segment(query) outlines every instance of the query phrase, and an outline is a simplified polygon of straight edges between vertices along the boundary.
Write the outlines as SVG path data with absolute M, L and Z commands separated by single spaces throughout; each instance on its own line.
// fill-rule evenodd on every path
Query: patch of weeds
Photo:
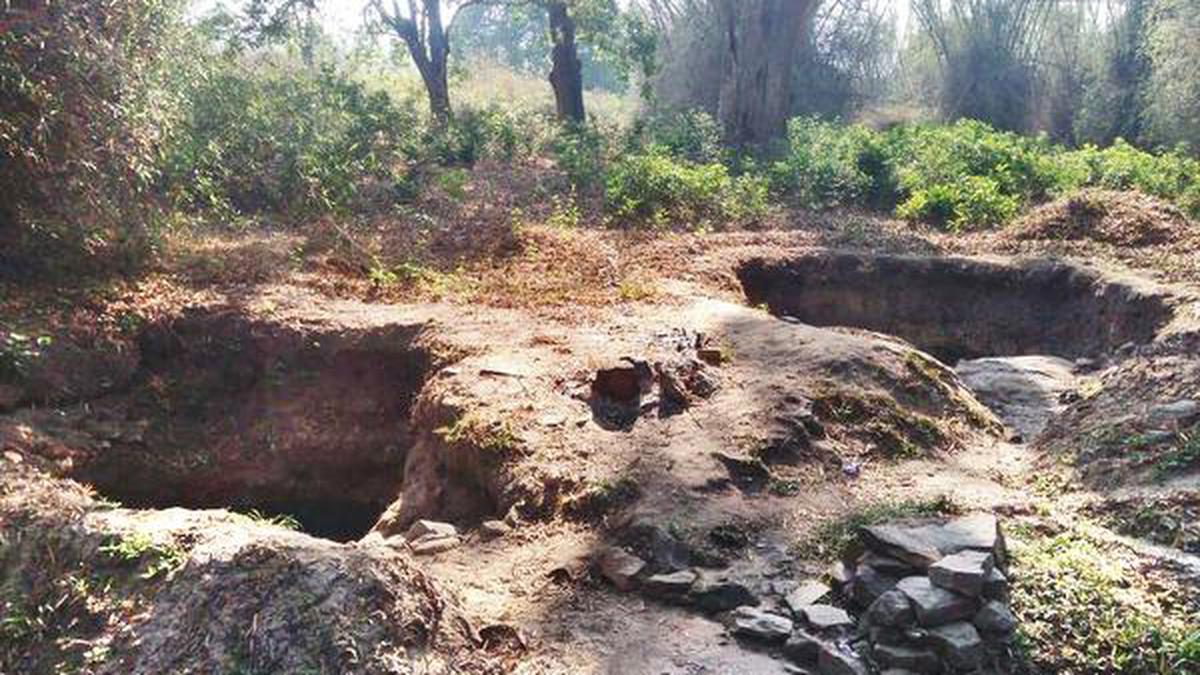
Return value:
M 435 430 L 446 442 L 453 445 L 466 444 L 491 454 L 500 455 L 508 455 L 518 450 L 521 444 L 510 422 L 503 420 L 485 420 L 476 413 L 469 413 L 458 418 L 453 424 Z
M 583 492 L 568 503 L 566 509 L 568 514 L 577 518 L 594 518 L 606 515 L 636 501 L 641 496 L 641 489 L 636 480 L 627 476 L 614 481 L 604 480 L 589 485 Z
M 1161 545 L 1170 546 L 1189 553 L 1200 553 L 1200 495 L 1191 491 L 1167 495 L 1106 500 L 1089 506 L 1087 512 L 1104 524 L 1125 535 L 1147 539 Z
M 1200 633 L 1194 612 L 1178 597 L 1182 589 L 1161 578 L 1149 578 L 1143 561 L 1128 549 L 1099 535 L 1099 529 L 1086 522 L 1075 522 L 1070 529 L 1053 536 L 1040 536 L 1028 529 L 1014 528 L 1009 538 L 1012 561 L 1012 605 L 1018 620 L 1020 641 L 1026 658 L 1042 672 L 1069 672 L 1172 673 L 1195 672 L 1200 665 Z
M 132 533 L 111 538 L 99 547 L 99 552 L 112 561 L 127 565 L 139 565 L 145 567 L 139 576 L 142 580 L 150 580 L 163 576 L 168 576 L 181 566 L 186 560 L 186 553 L 180 548 L 172 544 L 159 544 L 148 536 L 140 533 Z
M 268 515 L 256 509 L 252 509 L 240 515 L 242 515 L 257 524 L 278 527 L 293 531 L 300 531 L 301 525 L 299 521 L 293 516 L 289 514 L 284 514 Z
M 777 496 L 794 496 L 798 494 L 802 491 L 803 485 L 798 481 L 773 477 L 768 482 L 768 491 Z
M 812 535 L 798 545 L 797 554 L 803 558 L 815 558 L 831 560 L 842 559 L 858 545 L 859 529 L 890 520 L 905 518 L 947 516 L 959 514 L 963 509 L 948 496 L 942 495 L 931 499 L 909 500 L 871 504 L 819 525 Z
M 460 168 L 450 168 L 442 171 L 437 174 L 435 180 L 437 187 L 454 200 L 460 202 L 464 201 L 467 197 L 466 190 L 466 186 L 471 174 L 466 169 Z
M 1200 461 L 1200 425 L 1192 427 L 1189 431 L 1177 433 L 1175 444 L 1155 460 L 1154 465 L 1155 473 L 1159 478 L 1195 467 Z
M 899 459 L 920 457 L 927 450 L 943 447 L 947 440 L 944 434 L 933 419 L 923 415 L 903 410 L 891 399 L 883 396 L 859 395 L 842 392 L 836 392 L 814 398 L 813 411 L 819 418 L 841 425 L 852 435 L 861 437 L 870 442 L 887 458 Z
M 633 276 L 629 276 L 622 279 L 618 285 L 618 294 L 621 300 L 628 302 L 633 302 L 651 299 L 657 296 L 658 291 L 652 282 Z
M 576 189 L 573 184 L 567 196 L 557 195 L 551 196 L 552 208 L 550 216 L 546 220 L 546 225 L 559 229 L 576 229 L 581 221 L 581 211 L 578 205 Z

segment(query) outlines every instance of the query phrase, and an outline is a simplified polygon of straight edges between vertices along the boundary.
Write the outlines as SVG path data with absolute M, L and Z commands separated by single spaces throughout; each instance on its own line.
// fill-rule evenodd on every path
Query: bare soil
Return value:
M 0 419 L 0 575 L 10 616 L 34 617 L 0 649 L 0 672 L 279 672 L 788 673 L 778 654 L 733 639 L 712 615 L 616 591 L 593 572 L 598 551 L 617 543 L 641 555 L 655 571 L 690 566 L 720 571 L 745 584 L 770 607 L 800 578 L 822 574 L 829 560 L 822 528 L 869 505 L 926 502 L 1036 523 L 1078 507 L 1115 515 L 1163 495 L 1189 509 L 1200 466 L 1180 454 L 1191 427 L 1161 428 L 1159 406 L 1200 397 L 1200 304 L 1163 243 L 1167 266 L 1130 271 L 1119 253 L 1090 256 L 1088 263 L 1011 256 L 1010 240 L 981 236 L 954 240 L 856 216 L 797 216 L 791 231 L 653 235 L 532 226 L 459 245 L 436 236 L 419 275 L 383 284 L 361 268 L 374 247 L 330 224 L 245 238 L 201 238 L 190 245 L 226 250 L 225 263 L 180 252 L 162 272 L 38 311 L 46 296 L 27 290 L 5 296 L 4 328 L 55 339 L 11 381 Z M 1048 430 L 1036 436 L 985 385 L 972 392 L 953 368 L 961 358 L 1058 356 L 1071 372 L 1051 386 L 1031 376 L 1013 380 Z M 419 518 L 453 522 L 464 535 L 459 547 L 415 557 L 399 535 Z M 478 526 L 503 519 L 513 531 L 488 541 Z M 263 519 L 293 517 L 301 531 L 288 531 Z M 1158 445 L 1127 440 L 1160 430 Z M 89 579 L 69 602 L 54 599 Z

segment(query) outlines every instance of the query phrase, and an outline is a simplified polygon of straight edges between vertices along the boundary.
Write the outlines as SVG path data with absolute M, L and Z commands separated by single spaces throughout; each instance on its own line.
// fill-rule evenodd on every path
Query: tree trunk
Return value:
M 386 15 L 380 9 L 380 14 L 403 41 L 421 77 L 426 90 L 432 116 L 436 126 L 443 127 L 449 120 L 451 113 L 448 80 L 449 39 L 441 21 L 441 9 L 439 0 L 423 0 L 422 15 L 409 18 Z M 424 27 L 424 31 L 418 29 L 418 23 Z
M 557 1 L 547 5 L 552 43 L 552 67 L 549 78 L 555 96 L 558 119 L 579 123 L 585 122 L 582 77 L 582 66 L 578 55 L 575 35 L 576 27 L 565 2 Z
M 719 115 L 731 142 L 737 145 L 760 144 L 782 135 L 792 108 L 792 86 L 794 61 L 813 12 L 818 4 L 817 0 L 721 0 L 718 8 L 726 55 L 725 69 L 719 104 Z

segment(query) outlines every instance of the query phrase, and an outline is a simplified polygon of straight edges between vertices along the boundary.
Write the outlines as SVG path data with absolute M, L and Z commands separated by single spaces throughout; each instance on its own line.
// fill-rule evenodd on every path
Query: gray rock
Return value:
M 1007 602 L 1008 598 L 1009 583 L 1006 575 L 994 566 L 984 585 L 983 594 L 985 598 Z
M 915 576 L 903 579 L 897 585 L 897 589 L 904 593 L 912 602 L 918 623 L 925 627 L 935 626 L 971 618 L 979 605 L 972 599 L 933 585 L 929 578 Z
M 821 675 L 868 675 L 869 669 L 864 659 L 852 649 L 847 646 L 831 643 L 821 643 L 817 661 L 818 671 Z
M 682 570 L 673 573 L 652 575 L 642 583 L 643 590 L 648 594 L 661 597 L 680 597 L 686 595 L 699 577 L 695 572 L 688 570 Z
M 747 605 L 756 606 L 760 604 L 758 598 L 745 586 L 722 575 L 701 572 L 686 597 L 700 609 L 711 612 L 718 612 L 731 610 L 737 607 Z
M 752 606 L 741 606 L 733 610 L 729 617 L 729 624 L 731 631 L 738 635 L 768 642 L 783 641 L 791 634 L 793 627 L 792 620 L 763 610 Z
M 843 586 L 851 581 L 854 576 L 854 569 L 844 562 L 839 560 L 831 564 L 827 573 L 835 585 L 839 587 Z
M 883 575 L 871 567 L 860 565 L 855 571 L 855 575 L 848 587 L 848 594 L 855 604 L 863 608 L 869 607 L 880 595 L 894 588 L 897 582 L 896 578 Z
M 811 605 L 822 599 L 832 591 L 828 586 L 820 581 L 812 580 L 805 580 L 797 588 L 786 595 L 785 602 L 794 615 L 798 616 L 805 606 Z
M 903 592 L 893 589 L 882 594 L 869 607 L 867 613 L 868 619 L 872 625 L 900 628 L 905 628 L 913 625 L 916 621 L 915 614 L 911 601 Z
M 938 655 L 933 650 L 904 646 L 898 646 L 879 644 L 873 648 L 873 659 L 879 667 L 905 669 L 917 673 L 937 673 L 940 669 L 940 661 Z
M 455 548 L 461 544 L 461 540 L 456 536 L 440 536 L 436 534 L 427 534 L 410 543 L 411 552 L 416 555 L 430 555 L 446 551 Z
M 508 534 L 512 531 L 512 527 L 503 521 L 497 520 L 489 520 L 482 523 L 479 529 L 481 537 L 486 540 L 490 540 L 504 536 Z
M 955 622 L 929 629 L 928 641 L 952 669 L 959 672 L 971 671 L 979 667 L 984 656 L 984 648 L 982 640 L 977 630 L 972 624 L 965 622 Z
M 1152 407 L 1149 412 L 1149 422 L 1158 427 L 1174 429 L 1186 427 L 1200 420 L 1200 401 L 1184 399 L 1168 403 L 1159 404 Z
M 787 641 L 783 648 L 783 652 L 786 657 L 796 663 L 804 665 L 811 665 L 817 662 L 822 642 L 819 638 L 802 629 L 797 629 Z
M 947 556 L 930 567 L 928 573 L 932 584 L 973 597 L 982 594 L 986 582 L 994 567 L 992 553 L 985 551 L 968 550 Z
M 973 623 L 978 630 L 987 635 L 1005 636 L 1012 633 L 1016 627 L 1016 620 L 1008 606 L 1001 602 L 993 600 L 985 604 L 974 616 Z
M 1060 358 L 1048 356 L 1027 355 L 1011 357 L 995 357 L 960 361 L 955 367 L 955 371 L 980 402 L 995 413 L 1018 436 L 1031 441 L 1040 434 L 1051 419 L 1063 411 L 1065 399 L 1075 392 L 1077 385 L 1075 364 Z
M 882 555 L 873 551 L 867 551 L 858 559 L 858 564 L 869 566 L 884 575 L 900 578 L 910 575 L 919 570 L 912 565 L 888 556 Z
M 618 547 L 609 547 L 601 552 L 597 561 L 597 566 L 600 574 L 610 581 L 619 591 L 631 591 L 637 584 L 636 577 L 646 568 L 646 562 Z
M 447 523 L 429 520 L 418 520 L 410 526 L 404 537 L 411 542 L 426 536 L 433 535 L 440 537 L 449 537 L 458 535 L 457 529 L 454 525 Z
M 804 619 L 809 625 L 818 630 L 828 630 L 837 628 L 853 626 L 853 620 L 845 610 L 830 605 L 820 604 L 812 604 L 802 608 L 801 613 Z
M 870 549 L 882 555 L 898 559 L 921 569 L 925 569 L 947 555 L 970 549 L 992 552 L 998 564 L 1003 564 L 1005 559 L 1005 546 L 995 515 L 982 513 L 957 518 L 944 523 L 936 521 L 923 521 L 883 524 L 864 528 L 861 532 L 863 541 Z
M 895 668 L 888 668 L 880 672 L 880 675 L 921 675 L 910 670 Z

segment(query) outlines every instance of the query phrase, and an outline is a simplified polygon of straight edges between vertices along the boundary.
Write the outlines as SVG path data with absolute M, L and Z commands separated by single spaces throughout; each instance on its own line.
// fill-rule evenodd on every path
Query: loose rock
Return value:
M 978 632 L 972 624 L 965 622 L 953 622 L 930 630 L 928 640 L 952 669 L 959 671 L 969 671 L 979 667 L 984 655 L 983 643 Z
M 447 523 L 429 520 L 417 520 L 410 527 L 404 536 L 411 542 L 426 536 L 434 535 L 438 537 L 446 537 L 457 536 L 457 529 L 454 525 Z
M 901 591 L 912 601 L 918 623 L 925 627 L 936 626 L 973 617 L 978 605 L 971 599 L 933 585 L 929 578 L 913 576 L 903 579 L 897 585 L 897 589 Z
M 947 556 L 930 567 L 928 571 L 931 582 L 940 587 L 973 597 L 981 594 L 993 568 L 993 555 L 989 552 L 968 550 Z
M 851 649 L 832 643 L 822 643 L 818 656 L 818 670 L 821 675 L 868 675 L 869 671 L 866 663 L 863 658 Z
M 905 628 L 913 625 L 916 621 L 915 613 L 911 602 L 905 594 L 898 590 L 891 590 L 883 594 L 869 607 L 867 615 L 869 620 L 872 625 L 900 628 Z
M 822 582 L 814 580 L 806 580 L 786 596 L 785 602 L 794 615 L 798 616 L 804 608 L 817 602 L 829 594 L 831 589 Z
M 439 536 L 435 534 L 430 534 L 419 538 L 415 541 L 411 542 L 410 546 L 412 551 L 416 555 L 430 555 L 446 551 L 455 548 L 461 544 L 461 540 L 456 536 Z
M 701 609 L 711 612 L 727 611 L 743 605 L 757 606 L 761 603 L 747 587 L 724 576 L 700 573 L 688 595 L 691 602 Z
M 940 669 L 940 661 L 937 653 L 929 649 L 924 649 L 902 646 L 880 644 L 875 646 L 872 653 L 874 660 L 879 666 L 904 669 L 917 673 L 937 673 Z
M 1005 574 L 998 569 L 994 567 L 988 577 L 984 585 L 983 594 L 985 598 L 1007 602 L 1008 598 L 1009 583 Z
M 795 631 L 783 647 L 783 651 L 786 657 L 797 663 L 804 665 L 810 665 L 817 662 L 822 642 L 819 638 L 801 629 Z
M 674 598 L 686 595 L 696 581 L 698 576 L 695 572 L 688 570 L 683 570 L 672 573 L 652 575 L 643 582 L 643 590 L 650 595 L 660 597 Z
M 753 606 L 741 606 L 734 609 L 729 618 L 730 628 L 735 634 L 759 640 L 771 642 L 784 640 L 792 633 L 793 623 L 790 619 L 770 613 Z
M 854 578 L 849 584 L 848 593 L 854 603 L 862 608 L 869 607 L 879 596 L 895 587 L 897 582 L 895 578 L 880 574 L 872 567 L 861 565 L 856 568 Z
M 599 555 L 598 566 L 600 573 L 612 583 L 619 591 L 630 591 L 636 586 L 636 577 L 646 566 L 645 561 L 617 547 L 608 547 Z
M 484 540 L 489 540 L 501 537 L 507 535 L 512 531 L 512 527 L 503 521 L 495 520 L 490 520 L 482 523 L 480 527 L 480 535 Z
M 1010 609 L 1004 604 L 998 601 L 989 601 L 974 616 L 973 623 L 978 630 L 986 635 L 1005 636 L 1012 633 L 1016 626 L 1016 620 Z
M 801 613 L 809 625 L 818 630 L 827 630 L 844 627 L 853 626 L 853 620 L 845 610 L 830 605 L 814 604 L 802 608 Z

